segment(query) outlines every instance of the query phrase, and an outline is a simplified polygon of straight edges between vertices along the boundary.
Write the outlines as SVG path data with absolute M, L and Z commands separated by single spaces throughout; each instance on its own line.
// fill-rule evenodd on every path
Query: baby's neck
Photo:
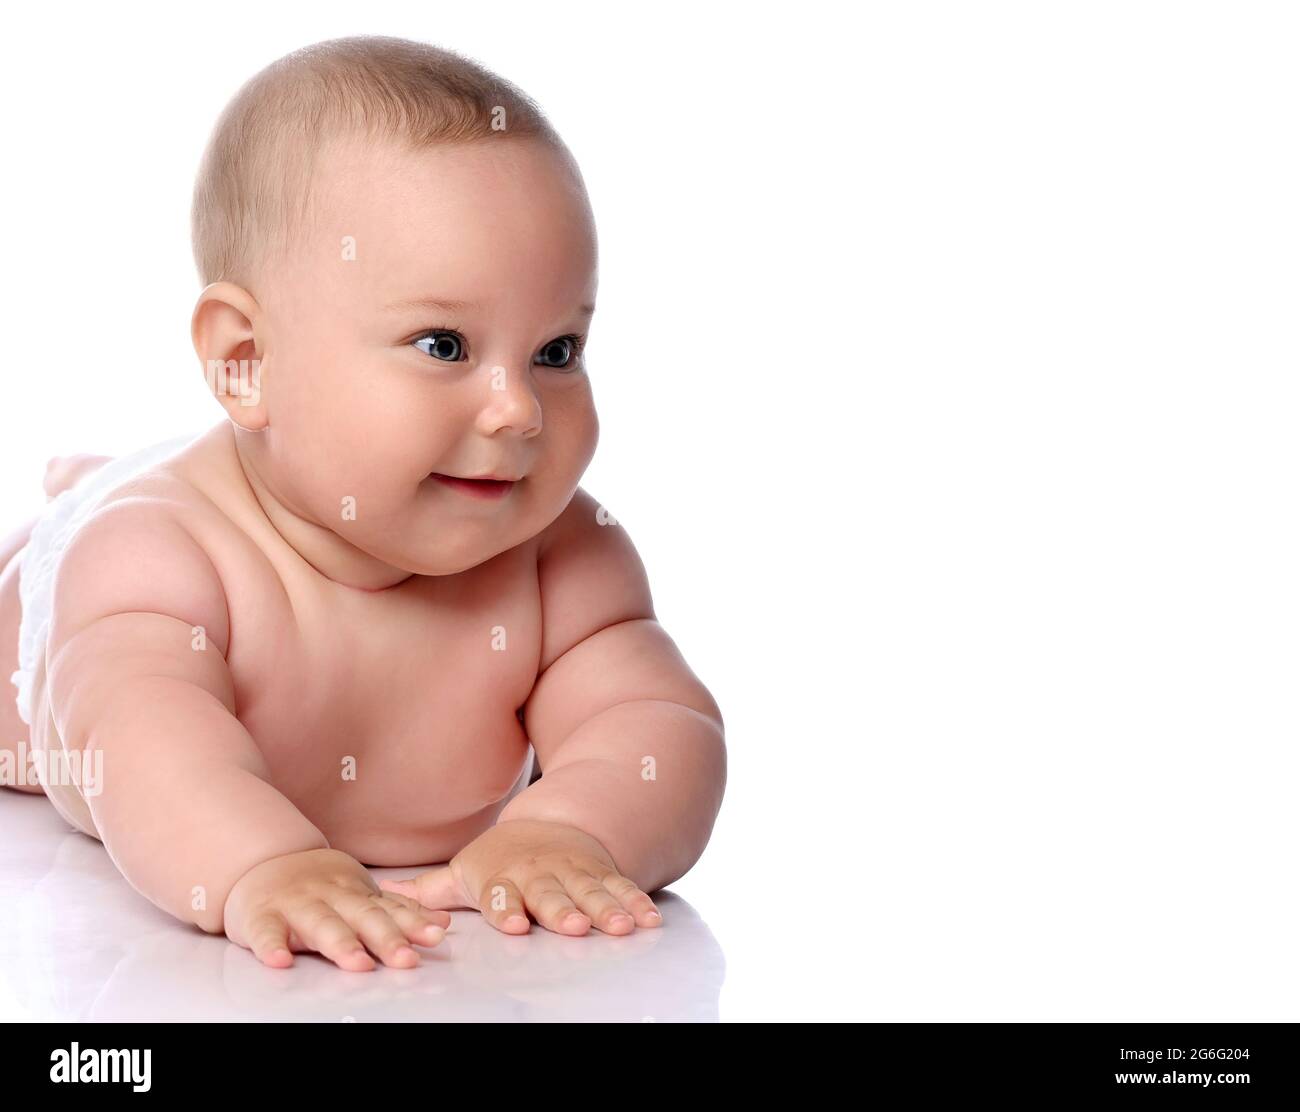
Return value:
M 298 512 L 279 496 L 264 476 L 264 451 L 258 434 L 239 430 L 228 424 L 227 429 L 234 457 L 252 493 L 271 527 L 293 551 L 320 574 L 334 582 L 360 590 L 379 591 L 396 585 L 411 577 L 411 572 L 389 565 L 357 548 L 334 532 Z

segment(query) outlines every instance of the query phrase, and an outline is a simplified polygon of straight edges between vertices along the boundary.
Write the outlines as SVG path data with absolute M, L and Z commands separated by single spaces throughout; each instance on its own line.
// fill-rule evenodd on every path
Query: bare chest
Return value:
M 517 713 L 534 686 L 540 654 L 541 614 L 534 562 L 502 557 L 455 577 L 421 578 L 384 592 L 320 591 L 317 584 L 290 585 L 251 600 L 244 613 L 232 612 L 230 661 L 239 718 L 259 745 L 274 784 L 338 847 L 374 865 L 443 859 L 492 822 L 523 771 L 530 747 Z

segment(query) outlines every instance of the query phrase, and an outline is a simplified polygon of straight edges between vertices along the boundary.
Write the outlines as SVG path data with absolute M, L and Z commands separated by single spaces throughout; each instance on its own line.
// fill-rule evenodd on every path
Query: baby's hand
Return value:
M 479 910 L 493 926 L 509 935 L 529 932 L 528 912 L 543 926 L 560 934 L 583 935 L 594 925 L 607 934 L 627 934 L 636 928 L 660 927 L 662 919 L 650 898 L 628 879 L 617 872 L 613 860 L 600 843 L 582 831 L 563 824 L 528 820 L 507 820 L 492 827 L 459 852 L 448 865 L 402 881 L 380 880 L 384 890 L 416 899 L 426 908 L 469 908 Z
M 425 910 L 406 896 L 380 892 L 366 868 L 346 853 L 330 849 L 318 849 L 277 857 L 252 868 L 232 888 L 224 908 L 225 933 L 230 940 L 250 950 L 266 965 L 281 968 L 293 965 L 292 951 L 316 951 L 347 971 L 370 971 L 376 965 L 361 943 L 390 967 L 410 968 L 419 964 L 419 958 L 407 941 L 431 948 L 441 941 L 451 918 L 446 912 Z

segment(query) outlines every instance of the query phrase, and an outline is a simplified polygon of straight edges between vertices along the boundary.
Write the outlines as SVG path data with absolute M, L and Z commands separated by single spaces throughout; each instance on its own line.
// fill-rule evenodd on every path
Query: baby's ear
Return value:
M 230 282 L 217 282 L 208 286 L 201 292 L 192 317 L 191 336 L 207 385 L 235 424 L 249 431 L 261 431 L 268 423 L 262 390 L 263 366 L 253 323 L 260 314 L 258 304 L 246 290 Z

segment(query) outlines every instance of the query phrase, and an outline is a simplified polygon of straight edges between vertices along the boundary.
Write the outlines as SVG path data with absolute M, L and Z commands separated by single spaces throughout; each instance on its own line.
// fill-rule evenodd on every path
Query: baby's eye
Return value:
M 463 357 L 465 345 L 462 337 L 457 333 L 451 331 L 439 330 L 427 334 L 411 342 L 419 349 L 434 358 L 444 361 L 458 361 Z
M 542 365 L 554 368 L 565 368 L 575 359 L 581 350 L 583 338 L 571 335 L 554 339 L 542 348 L 537 357 L 537 362 Z

